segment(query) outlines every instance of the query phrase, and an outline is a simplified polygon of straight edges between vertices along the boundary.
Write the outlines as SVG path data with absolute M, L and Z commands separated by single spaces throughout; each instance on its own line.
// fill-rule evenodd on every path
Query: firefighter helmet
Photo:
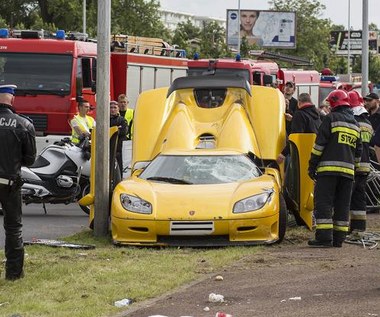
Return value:
M 354 107 L 363 106 L 363 98 L 359 92 L 355 90 L 348 92 L 349 103 L 351 107 Z
M 350 106 L 349 101 L 348 94 L 343 90 L 340 89 L 330 92 L 326 99 L 329 103 L 332 108 L 340 106 Z

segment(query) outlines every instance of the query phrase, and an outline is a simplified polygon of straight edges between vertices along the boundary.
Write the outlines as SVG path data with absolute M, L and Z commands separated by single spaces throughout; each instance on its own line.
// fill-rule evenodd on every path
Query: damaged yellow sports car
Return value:
M 286 232 L 287 211 L 282 192 L 283 174 L 275 161 L 285 144 L 285 102 L 280 91 L 271 87 L 251 86 L 243 78 L 234 76 L 201 76 L 176 78 L 171 87 L 146 91 L 140 95 L 135 109 L 131 176 L 117 185 L 113 193 L 111 212 L 112 236 L 114 244 L 127 245 L 156 245 L 207 246 L 271 244 L 282 240 Z

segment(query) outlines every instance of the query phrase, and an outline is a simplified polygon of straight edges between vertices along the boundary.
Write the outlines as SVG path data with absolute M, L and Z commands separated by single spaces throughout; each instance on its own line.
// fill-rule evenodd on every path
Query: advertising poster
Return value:
M 233 9 L 227 9 L 227 44 L 232 47 L 237 47 L 239 39 L 240 43 L 243 37 L 247 38 L 249 44 L 256 44 L 260 47 L 267 48 L 296 48 L 296 16 L 295 12 L 266 11 L 254 10 L 240 10 L 240 25 L 239 22 L 239 10 Z
M 362 31 L 360 30 L 355 31 L 351 29 L 350 34 L 350 40 L 348 37 L 348 31 L 334 31 L 330 32 L 330 46 L 332 51 L 337 55 L 348 55 L 348 49 L 350 49 L 350 55 L 361 55 L 362 51 Z

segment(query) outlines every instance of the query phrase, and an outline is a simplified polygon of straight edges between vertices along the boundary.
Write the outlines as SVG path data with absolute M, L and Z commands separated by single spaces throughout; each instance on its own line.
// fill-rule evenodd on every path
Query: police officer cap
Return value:
M 15 90 L 17 87 L 18 86 L 11 84 L 7 84 L 9 85 L 0 85 L 0 93 L 6 93 L 10 94 L 15 95 Z

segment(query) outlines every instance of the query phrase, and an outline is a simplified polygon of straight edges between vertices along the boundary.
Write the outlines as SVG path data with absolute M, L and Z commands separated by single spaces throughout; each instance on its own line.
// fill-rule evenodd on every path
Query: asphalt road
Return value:
M 41 204 L 31 204 L 27 206 L 23 205 L 23 236 L 24 240 L 31 240 L 32 238 L 45 239 L 55 239 L 73 234 L 80 231 L 84 228 L 88 226 L 88 216 L 80 209 L 78 205 L 73 203 L 68 205 L 52 204 L 46 204 L 47 214 L 45 214 Z M 3 249 L 5 236 L 3 226 L 1 224 L 0 229 L 0 248 Z M 0 216 L 1 222 L 2 223 L 2 216 Z

